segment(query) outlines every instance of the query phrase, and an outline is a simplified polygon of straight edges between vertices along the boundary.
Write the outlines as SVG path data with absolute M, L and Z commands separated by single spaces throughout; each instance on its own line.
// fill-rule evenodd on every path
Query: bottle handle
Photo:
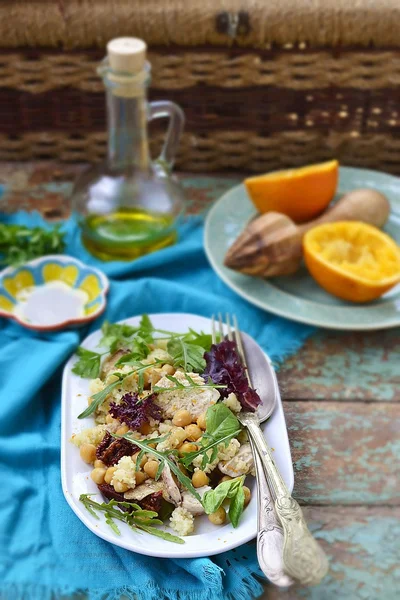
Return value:
M 156 161 L 169 173 L 173 167 L 185 119 L 183 111 L 177 104 L 169 101 L 155 101 L 149 103 L 149 120 L 160 118 L 169 118 L 169 123 L 167 133 L 160 155 Z

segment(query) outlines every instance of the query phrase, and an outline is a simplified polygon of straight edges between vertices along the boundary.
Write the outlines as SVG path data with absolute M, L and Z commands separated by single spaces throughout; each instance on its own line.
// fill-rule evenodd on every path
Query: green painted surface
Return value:
M 302 503 L 307 520 L 329 556 L 331 566 L 329 574 L 320 586 L 308 589 L 295 587 L 283 592 L 266 585 L 265 599 L 277 600 L 396 600 L 400 589 L 399 549 L 400 529 L 400 492 L 398 478 L 400 415 L 400 330 L 382 332 L 349 334 L 320 331 L 308 341 L 298 353 L 281 366 L 279 376 L 286 414 L 295 470 L 295 494 Z M 1 208 L 11 211 L 23 208 L 29 210 L 35 209 L 52 218 L 67 216 L 72 183 L 80 167 L 66 165 L 25 163 L 21 164 L 0 164 L 0 183 L 6 184 L 7 192 L 0 201 Z M 236 176 L 199 176 L 181 175 L 180 179 L 187 193 L 189 212 L 205 212 L 212 202 L 241 180 Z

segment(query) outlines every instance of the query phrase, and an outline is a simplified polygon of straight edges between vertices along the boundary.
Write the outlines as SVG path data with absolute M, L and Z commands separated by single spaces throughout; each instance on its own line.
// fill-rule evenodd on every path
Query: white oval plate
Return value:
M 76 360 L 74 355 L 66 364 L 63 375 L 62 407 L 61 458 L 62 486 L 66 500 L 79 519 L 94 533 L 103 539 L 126 549 L 149 556 L 172 558 L 204 557 L 227 551 L 253 539 L 257 533 L 257 504 L 254 478 L 248 478 L 252 492 L 251 502 L 244 512 L 239 527 L 235 529 L 228 523 L 220 528 L 211 524 L 206 516 L 196 518 L 195 534 L 185 537 L 185 545 L 175 544 L 145 533 L 137 534 L 123 523 L 118 523 L 122 534 L 118 537 L 105 522 L 104 517 L 100 515 L 100 520 L 96 520 L 84 507 L 79 500 L 80 494 L 90 493 L 98 494 L 98 501 L 103 501 L 95 483 L 90 478 L 90 468 L 81 460 L 78 449 L 70 441 L 71 435 L 93 425 L 93 417 L 78 421 L 77 416 L 86 408 L 89 391 L 89 380 L 80 378 L 72 373 L 71 369 Z M 282 403 L 278 393 L 277 405 L 273 414 L 263 426 L 264 432 L 274 452 L 276 463 L 290 491 L 293 489 L 294 479 L 293 469 Z M 189 328 L 211 332 L 211 320 L 196 315 L 175 313 L 149 315 L 155 327 L 185 333 Z M 101 334 L 100 329 L 86 338 L 82 344 L 85 348 L 97 351 Z M 122 321 L 134 326 L 138 325 L 141 317 L 139 316 Z

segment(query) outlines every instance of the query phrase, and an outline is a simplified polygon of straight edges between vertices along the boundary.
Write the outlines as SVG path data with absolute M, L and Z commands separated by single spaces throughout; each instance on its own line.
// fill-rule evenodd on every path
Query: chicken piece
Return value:
M 124 495 L 125 500 L 140 501 L 146 497 L 152 494 L 160 491 L 164 492 L 164 486 L 162 482 L 156 482 L 153 480 L 146 480 L 145 482 L 139 485 L 134 489 L 126 491 Z
M 199 500 L 194 497 L 190 492 L 184 491 L 182 494 L 182 507 L 194 516 L 203 515 L 205 512 L 203 507 Z M 197 488 L 197 493 L 198 492 L 201 498 L 207 491 L 211 489 L 211 486 L 206 485 L 199 488 Z
M 164 485 L 164 498 L 169 502 L 178 507 L 181 503 L 181 493 L 177 485 L 172 476 L 170 468 L 166 463 L 161 475 L 162 481 Z
M 218 465 L 219 470 L 224 474 L 232 477 L 236 477 L 250 473 L 254 471 L 254 461 L 252 451 L 249 443 L 245 443 L 240 446 L 239 452 L 234 457 L 227 461 L 221 461 Z
M 187 409 L 194 419 L 198 417 L 219 400 L 220 395 L 217 389 L 203 389 L 176 390 L 169 392 L 160 392 L 157 396 L 156 402 L 162 411 L 164 419 L 172 419 L 177 410 Z M 162 377 L 157 383 L 157 387 L 167 388 L 176 386 L 173 382 L 166 377 Z M 184 385 L 190 385 L 184 373 L 178 370 L 174 376 L 178 381 Z M 199 386 L 205 383 L 204 379 L 197 373 L 187 373 Z

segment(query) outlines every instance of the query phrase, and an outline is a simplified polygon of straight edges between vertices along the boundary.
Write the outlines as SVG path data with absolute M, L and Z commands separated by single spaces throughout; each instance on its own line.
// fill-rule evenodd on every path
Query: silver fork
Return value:
M 268 490 L 266 476 L 271 492 L 275 499 L 275 510 L 283 529 L 283 569 L 286 575 L 300 583 L 307 585 L 317 585 L 328 571 L 328 562 L 325 554 L 310 532 L 308 528 L 301 509 L 297 502 L 290 494 L 276 466 L 269 447 L 260 426 L 260 421 L 256 413 L 246 411 L 236 414 L 239 420 L 247 429 L 252 449 L 257 451 L 254 456 L 259 490 L 258 494 L 259 508 L 259 528 L 260 526 L 260 513 L 263 509 L 263 504 L 260 500 Z M 226 324 L 227 338 L 236 343 L 239 356 L 246 371 L 249 383 L 251 386 L 251 374 L 248 369 L 248 363 L 244 349 L 241 335 L 235 315 L 233 315 L 233 331 L 231 326 L 230 315 L 226 314 Z M 266 564 L 270 566 L 265 544 L 270 527 L 275 528 L 274 524 L 266 523 L 267 529 L 263 528 L 259 531 L 257 541 L 257 550 L 261 569 Z M 220 336 L 224 339 L 224 329 L 221 315 L 219 313 L 218 326 Z M 215 320 L 213 316 L 212 321 L 212 336 L 214 344 L 216 339 Z M 287 584 L 274 582 L 278 585 L 287 585 L 291 583 L 290 578 Z M 279 561 L 275 558 L 272 563 L 279 565 Z M 271 511 L 271 501 L 267 507 L 267 511 Z M 284 574 L 279 572 L 279 582 Z M 264 473 L 259 470 L 261 462 Z M 271 551 L 271 544 L 266 548 Z

